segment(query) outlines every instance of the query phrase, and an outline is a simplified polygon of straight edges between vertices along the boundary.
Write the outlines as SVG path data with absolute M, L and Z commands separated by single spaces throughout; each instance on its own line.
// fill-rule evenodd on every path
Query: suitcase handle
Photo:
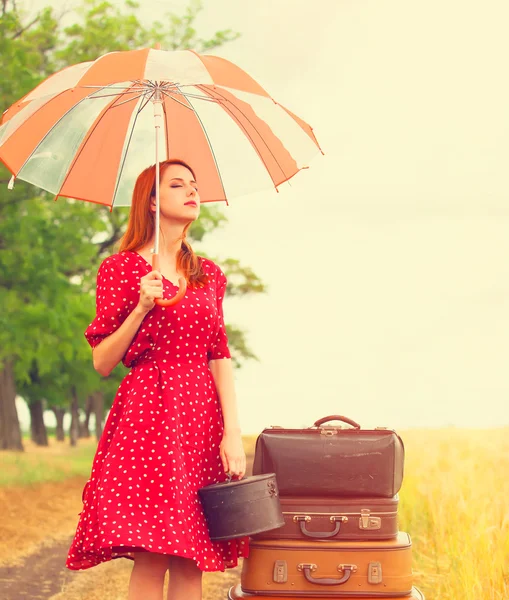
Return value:
M 293 518 L 295 522 L 299 522 L 301 532 L 305 536 L 312 538 L 318 538 L 323 539 L 333 537 L 339 533 L 342 522 L 348 522 L 348 517 L 340 516 L 331 516 L 331 522 L 336 522 L 335 529 L 330 532 L 314 532 L 306 530 L 306 523 L 311 519 L 307 516 L 295 515 Z
M 347 582 L 350 578 L 351 574 L 357 571 L 357 566 L 350 564 L 342 564 L 338 565 L 338 571 L 344 571 L 344 575 L 340 579 L 324 578 L 314 578 L 311 574 L 311 572 L 317 569 L 317 565 L 309 563 L 300 563 L 297 567 L 298 571 L 302 571 L 307 581 L 313 584 L 324 585 L 328 586 L 331 585 L 339 585 Z
M 313 425 L 313 427 L 319 427 L 323 424 L 330 421 L 337 420 L 344 422 L 350 425 L 356 429 L 360 429 L 362 427 L 358 423 L 346 417 L 338 415 L 330 415 L 332 416 L 327 416 L 320 419 L 316 421 Z

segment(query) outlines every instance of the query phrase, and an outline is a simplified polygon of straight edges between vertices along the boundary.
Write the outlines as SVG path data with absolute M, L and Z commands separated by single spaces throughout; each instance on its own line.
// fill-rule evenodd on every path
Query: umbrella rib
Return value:
M 168 93 L 163 90 L 161 90 L 162 94 L 172 100 L 184 107 L 188 109 L 193 110 L 192 108 L 179 100 L 178 100 Z
M 205 95 L 201 95 L 190 93 L 188 93 L 184 91 L 182 91 L 180 87 L 175 87 L 173 91 L 173 93 L 175 93 L 181 95 L 186 98 L 193 98 L 208 101 L 214 103 L 221 103 L 221 101 L 215 98 L 211 98 L 210 96 Z M 164 89 L 163 91 L 162 89 L 163 93 L 165 93 Z
M 137 100 L 142 97 L 145 96 L 145 93 L 141 93 L 136 96 L 129 98 L 112 106 L 112 108 L 117 108 L 115 107 L 121 106 L 125 104 L 134 100 Z
M 202 96 L 195 94 L 188 93 L 182 92 L 182 95 L 186 97 L 187 98 L 192 98 L 206 101 L 217 104 L 222 104 L 222 102 L 214 98 L 211 98 L 206 96 Z
M 163 119 L 165 131 L 166 149 L 166 159 L 168 160 L 170 157 L 170 143 L 168 125 L 168 121 L 167 117 L 166 106 L 163 97 L 162 108 L 164 114 L 164 118 Z M 165 96 L 169 95 L 164 93 L 164 90 L 163 95 Z
M 97 85 L 87 85 L 77 86 L 78 88 L 89 89 L 132 89 L 133 85 L 138 85 L 142 87 L 148 87 L 149 85 L 153 85 L 151 81 L 147 80 L 126 80 L 126 85 L 109 84 Z
M 94 99 L 112 97 L 119 97 L 130 94 L 143 94 L 147 92 L 144 90 L 142 91 L 137 88 L 135 89 L 129 90 L 123 91 L 125 92 L 115 92 L 111 94 L 104 94 L 98 95 L 92 94 L 86 97 L 88 99 Z M 123 89 L 125 90 L 125 88 L 121 88 Z
M 138 113 L 139 114 L 145 107 L 152 98 L 154 95 L 154 93 L 152 93 L 149 97 L 146 93 L 146 99 L 143 105 L 139 108 Z
M 233 104 L 228 98 L 221 97 L 225 102 L 218 103 L 231 115 L 231 117 L 235 120 L 246 136 L 251 142 L 260 159 L 270 175 L 270 171 L 265 161 L 261 155 L 253 138 L 246 130 L 238 118 L 228 106 L 227 103 Z M 287 175 L 264 138 L 250 120 L 239 107 L 235 106 L 237 109 L 250 124 L 259 136 L 261 140 L 273 158 L 275 162 L 280 169 L 284 177 L 287 177 Z M 216 89 L 214 93 L 220 94 Z
M 214 150 L 207 132 L 205 127 L 200 117 L 193 104 L 189 101 L 190 106 L 194 113 L 201 127 L 206 139 L 214 161 L 219 178 L 223 193 L 225 199 L 228 205 L 226 193 L 223 180 L 217 159 Z
M 177 92 L 184 98 L 194 98 L 198 100 L 204 100 L 208 102 L 212 102 L 214 104 L 222 104 L 213 98 L 209 98 L 206 96 L 199 96 L 195 94 L 187 94 L 184 92 Z M 184 104 L 178 100 L 174 97 L 173 93 L 168 93 L 162 88 L 161 93 L 175 101 L 181 104 L 187 108 L 190 107 Z

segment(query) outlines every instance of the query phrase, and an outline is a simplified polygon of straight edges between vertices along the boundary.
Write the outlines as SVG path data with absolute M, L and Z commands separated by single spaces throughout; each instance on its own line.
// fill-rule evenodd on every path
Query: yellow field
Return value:
M 509 600 L 509 428 L 488 430 L 466 430 L 450 428 L 438 430 L 414 430 L 400 432 L 406 447 L 405 478 L 400 497 L 399 521 L 400 529 L 409 533 L 413 542 L 415 584 L 426 594 L 426 600 Z M 78 450 L 62 446 L 37 451 L 37 460 L 32 447 L 24 456 L 0 452 L 0 463 L 9 473 L 9 479 L 18 483 L 15 487 L 7 486 L 0 488 L 0 500 L 11 510 L 0 515 L 0 530 L 3 542 L 11 548 L 11 559 L 15 553 L 12 549 L 23 542 L 15 536 L 19 528 L 5 521 L 25 522 L 23 541 L 27 548 L 19 548 L 19 555 L 24 554 L 38 543 L 37 535 L 45 539 L 72 532 L 80 504 L 79 495 L 84 479 L 76 478 L 76 472 L 80 471 L 86 454 L 92 459 L 93 443 L 87 442 Z M 59 596 L 57 600 L 98 600 L 97 590 L 102 590 L 101 600 L 118 600 L 126 588 L 131 564 L 107 564 L 83 573 L 77 582 Z M 235 573 L 215 574 L 206 576 L 206 600 L 224 600 L 226 589 Z M 43 503 L 44 495 L 51 496 L 51 484 L 58 488 L 59 512 L 63 531 L 59 532 L 57 519 L 48 519 L 49 504 L 46 508 L 35 503 L 35 496 Z M 47 479 L 62 479 L 63 464 L 75 477 L 65 482 L 34 484 L 33 470 L 51 475 Z M 29 474 L 31 483 L 24 489 L 19 485 L 25 478 L 21 471 Z M 246 450 L 251 454 L 255 438 L 245 439 Z M 28 527 L 28 515 L 34 519 L 34 528 Z M 38 519 L 37 510 L 44 519 Z
M 406 448 L 405 476 L 400 505 L 400 529 L 409 532 L 412 538 L 416 583 L 426 595 L 426 600 L 507 600 L 509 596 L 509 428 L 486 430 L 451 429 L 412 431 L 402 433 Z

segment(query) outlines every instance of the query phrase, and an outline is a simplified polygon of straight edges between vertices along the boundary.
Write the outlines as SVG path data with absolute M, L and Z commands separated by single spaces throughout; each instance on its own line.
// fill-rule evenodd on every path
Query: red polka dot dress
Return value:
M 226 276 L 212 261 L 201 258 L 203 267 L 210 279 L 204 288 L 188 288 L 182 301 L 173 307 L 156 306 L 147 314 L 122 361 L 130 370 L 120 385 L 95 455 L 90 479 L 83 492 L 83 508 L 66 563 L 70 570 L 82 570 L 115 558 L 133 558 L 133 551 L 143 550 L 193 559 L 202 571 L 223 571 L 238 564 L 238 558 L 248 555 L 248 538 L 219 542 L 211 542 L 197 492 L 200 487 L 226 480 L 218 451 L 223 429 L 221 408 L 208 360 L 230 358 L 222 311 L 222 303 L 226 286 Z M 101 265 L 97 276 L 96 317 L 84 333 L 92 348 L 116 330 L 139 302 L 139 279 L 153 269 L 137 252 L 125 251 L 108 257 Z M 172 297 L 178 288 L 164 278 L 164 297 Z

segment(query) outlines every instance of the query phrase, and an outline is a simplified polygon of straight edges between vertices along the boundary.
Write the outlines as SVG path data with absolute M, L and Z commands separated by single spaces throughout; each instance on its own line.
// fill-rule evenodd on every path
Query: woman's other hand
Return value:
M 229 473 L 241 479 L 245 475 L 246 469 L 246 457 L 242 441 L 241 431 L 229 432 L 225 429 L 220 446 L 220 455 L 225 473 Z
M 145 312 L 149 312 L 154 307 L 156 298 L 163 298 L 163 279 L 161 274 L 159 271 L 153 270 L 145 276 L 140 279 L 140 296 L 138 305 L 141 310 Z

